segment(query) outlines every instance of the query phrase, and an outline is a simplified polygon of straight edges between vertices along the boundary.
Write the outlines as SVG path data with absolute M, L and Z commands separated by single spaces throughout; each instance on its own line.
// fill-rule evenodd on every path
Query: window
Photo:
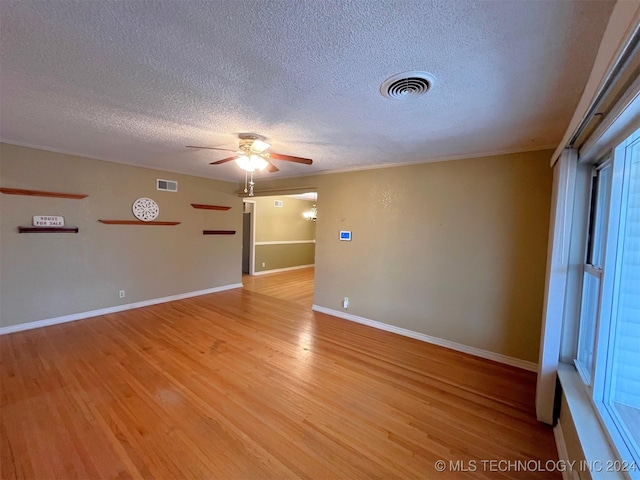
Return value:
M 576 366 L 586 384 L 591 384 L 592 377 L 595 336 L 598 314 L 600 307 L 600 291 L 603 271 L 604 257 L 604 245 L 609 207 L 611 180 L 611 162 L 607 161 L 594 168 L 592 175 L 591 196 L 588 235 L 586 249 L 586 260 L 584 265 L 583 284 L 579 338 L 578 343 L 578 357 L 576 361 Z
M 595 407 L 625 465 L 631 466 L 629 473 L 633 479 L 640 478 L 640 129 L 614 150 L 613 156 L 595 167 L 592 178 L 591 198 L 583 278 L 581 310 L 576 366 L 591 393 Z

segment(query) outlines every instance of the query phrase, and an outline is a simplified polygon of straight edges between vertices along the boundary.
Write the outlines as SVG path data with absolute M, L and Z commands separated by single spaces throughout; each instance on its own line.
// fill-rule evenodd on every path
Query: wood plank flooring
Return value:
M 314 286 L 314 267 L 301 269 L 278 273 L 253 276 L 247 275 L 243 275 L 243 281 L 244 289 L 260 293 L 283 300 L 287 300 L 304 306 L 310 309 L 313 304 Z
M 271 295 L 278 281 L 265 278 L 265 290 L 252 286 L 0 337 L 0 476 L 4 478 L 59 479 L 82 478 L 361 479 L 413 478 L 418 479 L 538 479 L 562 478 L 557 472 L 493 471 L 480 460 L 557 460 L 552 430 L 534 420 L 534 374 L 311 311 L 307 306 Z M 475 472 L 451 472 L 450 460 L 463 468 L 476 461 Z M 447 469 L 439 474 L 434 467 L 439 459 L 445 460 Z

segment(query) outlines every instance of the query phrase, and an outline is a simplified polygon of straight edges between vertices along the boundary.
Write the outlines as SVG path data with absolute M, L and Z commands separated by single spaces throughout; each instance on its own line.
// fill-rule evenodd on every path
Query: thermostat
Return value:
M 339 237 L 341 241 L 351 241 L 352 237 L 352 232 L 350 231 L 340 231 L 340 237 Z

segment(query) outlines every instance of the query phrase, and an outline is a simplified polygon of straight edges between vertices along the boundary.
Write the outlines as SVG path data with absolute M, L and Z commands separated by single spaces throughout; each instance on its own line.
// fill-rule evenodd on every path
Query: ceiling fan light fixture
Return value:
M 266 150 L 271 146 L 267 143 L 258 139 L 257 139 L 255 140 L 254 140 L 250 147 L 252 151 L 259 153 L 261 153 Z
M 253 172 L 257 170 L 261 171 L 269 164 L 265 159 L 260 156 L 256 155 L 252 155 L 248 156 L 246 155 L 242 155 L 235 160 L 238 165 L 244 170 L 248 172 Z
M 314 223 L 317 219 L 317 208 L 315 204 L 314 204 L 310 210 L 308 211 L 303 212 L 303 216 L 305 220 L 312 220 Z
M 235 160 L 236 164 L 245 172 L 245 185 L 244 192 L 249 196 L 253 196 L 255 184 L 254 179 L 254 172 L 266 169 L 271 173 L 280 171 L 273 163 L 268 160 L 269 158 L 277 160 L 292 162 L 306 165 L 310 165 L 314 162 L 310 158 L 305 158 L 271 152 L 267 153 L 266 150 L 270 148 L 269 144 L 259 138 L 264 138 L 256 134 L 244 133 L 238 135 L 239 139 L 239 143 L 238 150 L 231 150 L 227 148 L 200 146 L 187 146 L 187 148 L 200 148 L 212 150 L 233 151 L 235 155 L 210 163 L 212 165 L 221 165 Z

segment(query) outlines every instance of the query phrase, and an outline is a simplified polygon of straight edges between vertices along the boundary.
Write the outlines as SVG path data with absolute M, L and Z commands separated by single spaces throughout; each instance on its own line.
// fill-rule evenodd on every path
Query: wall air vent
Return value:
M 165 180 L 161 179 L 157 179 L 157 190 L 173 192 L 177 192 L 178 188 L 178 186 L 177 181 Z
M 427 93 L 433 86 L 436 78 L 427 72 L 413 71 L 396 74 L 383 82 L 380 88 L 381 94 L 385 97 L 394 100 L 408 100 L 416 98 Z

